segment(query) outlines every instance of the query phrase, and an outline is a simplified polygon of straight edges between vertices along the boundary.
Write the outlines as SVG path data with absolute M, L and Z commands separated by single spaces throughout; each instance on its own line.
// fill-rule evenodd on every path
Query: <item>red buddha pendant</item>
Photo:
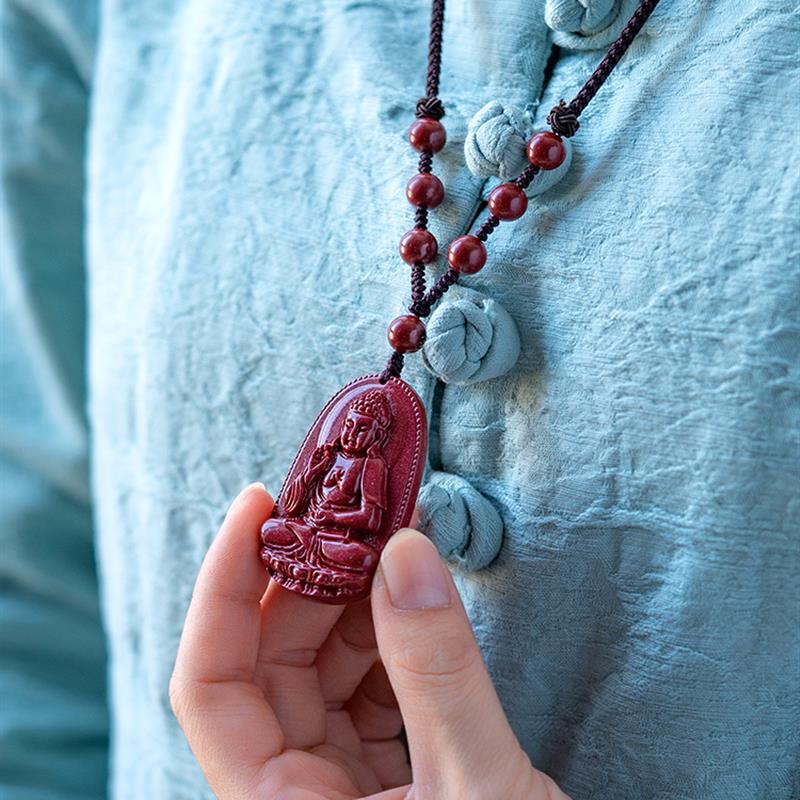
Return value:
M 308 432 L 286 476 L 271 517 L 261 527 L 261 558 L 272 578 L 286 588 L 327 603 L 342 604 L 367 597 L 381 551 L 392 534 L 411 522 L 425 462 L 427 446 L 427 421 L 423 404 L 410 386 L 395 376 L 382 384 L 377 374 L 352 381 L 331 398 Z

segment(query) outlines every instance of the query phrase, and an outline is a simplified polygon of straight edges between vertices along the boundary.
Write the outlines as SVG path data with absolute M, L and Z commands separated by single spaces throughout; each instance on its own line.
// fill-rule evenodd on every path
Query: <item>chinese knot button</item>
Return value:
M 460 297 L 436 307 L 427 324 L 427 336 L 423 352 L 423 361 L 428 370 L 446 384 L 469 385 L 504 375 L 514 366 L 520 354 L 520 336 L 514 320 L 498 302 L 479 293 L 460 288 Z
M 421 489 L 417 501 L 420 529 L 428 535 L 444 558 L 469 570 L 478 570 L 490 564 L 499 553 L 503 540 L 503 523 L 499 513 L 490 500 L 463 477 L 440 471 L 433 471 Z

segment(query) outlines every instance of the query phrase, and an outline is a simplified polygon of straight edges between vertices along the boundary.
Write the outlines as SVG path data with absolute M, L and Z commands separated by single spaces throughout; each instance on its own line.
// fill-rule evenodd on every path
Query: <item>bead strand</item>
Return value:
M 423 101 L 418 104 L 417 113 L 418 117 L 409 130 L 408 139 L 412 147 L 420 151 L 418 173 L 409 180 L 406 190 L 407 199 L 415 208 L 415 227 L 402 236 L 399 246 L 401 258 L 412 266 L 410 314 L 399 316 L 390 323 L 387 333 L 388 340 L 394 351 L 381 377 L 383 382 L 394 376 L 399 376 L 404 361 L 395 356 L 419 350 L 424 343 L 426 334 L 425 326 L 421 318 L 428 314 L 420 312 L 430 308 L 424 301 L 426 288 L 425 265 L 434 261 L 438 254 L 438 243 L 434 235 L 427 229 L 429 209 L 437 207 L 444 200 L 444 186 L 432 172 L 433 155 L 444 147 L 446 140 L 446 132 L 439 119 L 420 115 L 433 107 L 436 114 L 444 114 L 440 102 L 435 97 L 436 103 L 421 108 Z
M 488 206 L 491 213 L 484 221 L 474 236 L 484 242 L 499 225 L 501 221 L 514 221 L 523 216 L 528 208 L 528 198 L 524 191 L 531 183 L 540 171 L 556 169 L 563 163 L 566 157 L 566 147 L 561 137 L 554 132 L 544 131 L 535 133 L 528 142 L 526 150 L 529 166 L 512 181 L 498 185 L 488 196 Z
M 389 325 L 388 336 L 393 352 L 380 378 L 384 383 L 402 372 L 404 354 L 418 350 L 424 345 L 426 331 L 422 319 L 430 314 L 432 307 L 463 274 L 474 274 L 483 268 L 487 260 L 486 240 L 503 221 L 515 221 L 526 213 L 529 201 L 525 192 L 540 171 L 556 170 L 566 160 L 566 147 L 562 137 L 572 137 L 579 128 L 578 118 L 616 66 L 660 0 L 643 0 L 603 59 L 573 100 L 568 105 L 562 98 L 546 118 L 551 130 L 535 132 L 525 147 L 529 164 L 514 180 L 499 185 L 490 192 L 487 203 L 490 212 L 475 233 L 458 236 L 447 249 L 448 268 L 429 291 L 425 292 L 425 264 L 433 262 L 438 254 L 438 242 L 427 229 L 429 209 L 438 207 L 444 199 L 444 186 L 432 172 L 433 155 L 441 150 L 446 142 L 446 132 L 440 121 L 445 111 L 438 97 L 444 12 L 444 0 L 433 0 L 432 9 L 426 96 L 417 102 L 416 119 L 409 131 L 409 143 L 420 152 L 418 173 L 409 180 L 406 189 L 407 200 L 415 207 L 415 228 L 405 234 L 400 241 L 400 256 L 412 266 L 410 314 L 398 317 Z
M 419 351 L 425 341 L 426 331 L 422 318 L 430 313 L 430 304 L 425 301 L 426 293 L 425 265 L 433 262 L 438 254 L 438 241 L 428 229 L 428 210 L 438 207 L 444 199 L 444 187 L 439 178 L 432 174 L 433 157 L 446 145 L 446 130 L 440 121 L 444 114 L 444 107 L 437 96 L 441 63 L 441 48 L 444 17 L 444 0 L 434 0 L 432 7 L 426 96 L 418 101 L 416 108 L 416 119 L 409 128 L 408 137 L 410 146 L 420 152 L 417 174 L 410 179 L 406 187 L 406 195 L 410 204 L 415 207 L 415 227 L 402 236 L 399 246 L 401 258 L 411 266 L 411 301 L 409 307 L 410 314 L 397 317 L 389 325 L 387 336 L 393 352 L 380 378 L 384 383 L 392 377 L 399 376 L 402 370 L 404 353 Z

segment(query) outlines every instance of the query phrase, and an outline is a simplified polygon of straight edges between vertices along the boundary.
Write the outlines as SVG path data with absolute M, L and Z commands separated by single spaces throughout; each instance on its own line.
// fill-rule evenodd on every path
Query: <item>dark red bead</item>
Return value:
M 400 353 L 406 353 L 418 351 L 423 346 L 426 336 L 426 329 L 424 323 L 417 317 L 413 315 L 404 315 L 396 318 L 391 322 L 387 333 L 389 342 L 392 348 Z
M 473 274 L 482 269 L 486 262 L 487 253 L 483 242 L 473 235 L 465 235 L 455 239 L 450 246 L 448 252 L 448 260 L 452 268 L 456 271 L 463 274 Z
M 444 126 L 437 120 L 430 118 L 420 118 L 413 123 L 410 128 L 408 134 L 408 138 L 410 143 L 413 148 L 419 151 L 428 151 L 433 153 L 437 153 L 442 150 L 446 142 L 446 132 Z
M 528 199 L 523 189 L 515 183 L 504 183 L 493 189 L 488 198 L 488 205 L 491 212 L 498 219 L 507 221 L 519 219 L 528 208 Z
M 440 180 L 434 175 L 425 173 L 421 173 L 412 177 L 407 184 L 406 193 L 408 201 L 413 205 L 419 207 L 434 208 L 441 204 L 444 198 L 444 187 Z
M 421 229 L 411 229 L 400 240 L 399 249 L 402 259 L 409 264 L 414 264 L 418 262 L 429 263 L 435 260 L 438 252 L 438 246 L 436 238 L 429 231 Z
M 527 145 L 527 158 L 531 164 L 543 170 L 551 170 L 560 166 L 566 158 L 566 147 L 561 137 L 550 131 L 535 133 Z

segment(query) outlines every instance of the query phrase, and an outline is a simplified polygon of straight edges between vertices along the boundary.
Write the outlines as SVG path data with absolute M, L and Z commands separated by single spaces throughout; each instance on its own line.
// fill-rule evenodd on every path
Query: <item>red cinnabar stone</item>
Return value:
M 500 220 L 509 221 L 518 219 L 524 214 L 528 206 L 528 199 L 523 189 L 515 183 L 505 183 L 498 186 L 489 194 L 488 205 L 492 214 Z
M 427 423 L 423 405 L 413 389 L 396 377 L 382 385 L 376 374 L 352 382 L 337 393 L 324 408 L 306 436 L 288 472 L 272 514 L 261 527 L 261 559 L 273 579 L 287 589 L 328 603 L 341 604 L 356 601 L 368 596 L 380 553 L 388 540 L 397 530 L 410 524 L 424 467 L 427 445 Z
M 416 352 L 423 346 L 426 336 L 425 324 L 417 317 L 413 315 L 404 315 L 396 318 L 391 322 L 387 332 L 387 337 L 392 348 L 400 353 Z
M 566 147 L 561 137 L 550 131 L 535 133 L 527 145 L 527 158 L 531 164 L 543 170 L 551 170 L 557 168 L 564 162 L 566 155 Z
M 486 263 L 487 255 L 483 242 L 473 235 L 465 235 L 455 239 L 450 246 L 448 252 L 448 260 L 452 268 L 456 271 L 463 274 L 472 274 L 481 270 Z
M 437 120 L 430 118 L 422 118 L 415 121 L 411 126 L 408 133 L 408 138 L 411 145 L 415 150 L 437 153 L 444 147 L 446 140 L 446 132 L 444 126 Z
M 429 263 L 435 260 L 438 252 L 438 246 L 436 238 L 429 231 L 421 229 L 414 229 L 407 232 L 400 240 L 399 251 L 402 258 L 406 263 L 413 264 L 418 262 Z
M 444 198 L 444 187 L 440 180 L 434 175 L 425 173 L 421 173 L 412 177 L 407 184 L 406 193 L 408 201 L 413 205 L 419 207 L 434 208 L 441 204 Z

